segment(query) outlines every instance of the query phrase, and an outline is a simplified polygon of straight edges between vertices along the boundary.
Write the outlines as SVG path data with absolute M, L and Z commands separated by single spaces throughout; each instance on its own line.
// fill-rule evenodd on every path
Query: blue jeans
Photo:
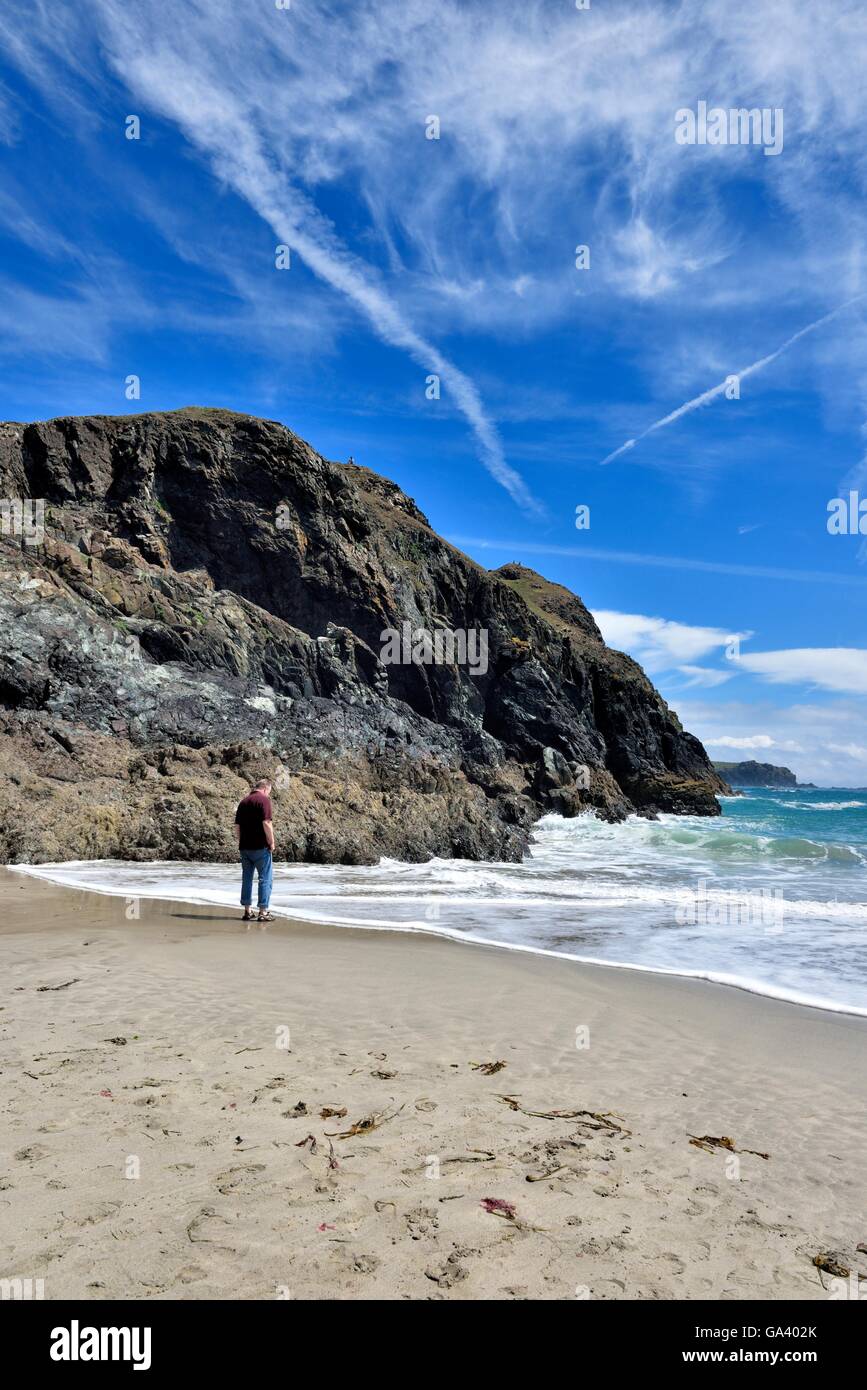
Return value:
M 271 850 L 266 848 L 258 850 L 240 850 L 242 873 L 241 904 L 245 909 L 251 907 L 252 897 L 253 875 L 255 870 L 258 876 L 258 909 L 263 910 L 268 908 L 272 889 L 273 869 Z

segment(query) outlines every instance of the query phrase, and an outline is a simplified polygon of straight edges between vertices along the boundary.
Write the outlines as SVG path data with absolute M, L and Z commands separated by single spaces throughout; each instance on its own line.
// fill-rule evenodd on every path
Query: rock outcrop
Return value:
M 725 762 L 715 761 L 713 765 L 716 771 L 733 787 L 756 787 L 763 788 L 786 787 L 796 787 L 800 785 L 794 773 L 786 767 L 746 760 L 739 762 Z
M 231 810 L 255 772 L 273 774 L 281 858 L 359 864 L 386 855 L 415 861 L 434 856 L 518 859 L 534 821 L 549 809 L 570 816 L 590 807 L 608 818 L 662 811 L 715 814 L 725 784 L 633 660 L 607 648 L 581 599 L 517 564 L 488 572 L 437 536 L 415 504 L 392 483 L 360 466 L 327 462 L 285 426 L 224 411 L 192 408 L 165 414 L 76 418 L 0 426 L 0 497 L 44 501 L 44 531 L 0 536 L 0 862 L 100 857 L 225 859 L 232 857 Z M 384 630 L 405 631 L 486 632 L 486 665 L 381 662 Z M 4 530 L 21 531 L 7 506 Z

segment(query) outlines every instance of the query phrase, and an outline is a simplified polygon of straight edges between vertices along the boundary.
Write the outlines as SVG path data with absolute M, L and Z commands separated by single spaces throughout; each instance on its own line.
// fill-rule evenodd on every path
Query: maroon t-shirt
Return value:
M 240 827 L 239 850 L 258 850 L 268 847 L 262 823 L 272 820 L 272 808 L 270 799 L 264 792 L 257 790 L 252 792 L 239 803 L 234 823 Z

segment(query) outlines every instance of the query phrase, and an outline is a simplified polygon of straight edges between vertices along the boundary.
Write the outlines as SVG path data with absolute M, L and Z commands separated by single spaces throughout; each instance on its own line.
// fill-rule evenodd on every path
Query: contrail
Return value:
M 651 433 L 664 427 L 685 415 L 708 404 L 725 391 L 730 380 L 727 376 L 723 381 L 682 405 L 650 426 L 638 436 L 627 441 L 601 461 L 600 467 L 606 465 L 632 448 Z M 833 318 L 844 310 L 865 297 L 866 291 L 844 302 L 820 318 L 795 333 L 773 352 L 734 374 L 740 380 L 762 369 L 774 361 L 802 338 Z
M 471 554 L 477 550 L 491 550 L 508 557 L 535 554 L 573 559 L 602 561 L 607 564 L 621 564 L 778 580 L 789 582 L 820 583 L 867 588 L 867 576 L 825 571 L 802 570 L 742 564 L 685 557 L 621 551 L 581 546 L 563 546 L 512 539 L 501 540 L 450 534 L 445 537 L 453 545 Z

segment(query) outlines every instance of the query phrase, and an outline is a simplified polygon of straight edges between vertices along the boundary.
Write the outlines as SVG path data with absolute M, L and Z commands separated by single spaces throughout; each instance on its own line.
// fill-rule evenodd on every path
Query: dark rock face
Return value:
M 798 787 L 798 783 L 795 775 L 789 768 L 749 760 L 739 762 L 713 762 L 714 769 L 733 787 Z
M 593 809 L 613 819 L 635 810 L 718 814 L 715 794 L 726 789 L 698 741 L 686 732 L 633 660 L 606 648 L 591 616 L 576 595 L 515 564 L 490 574 L 435 535 L 416 505 L 393 484 L 364 468 L 327 462 L 284 426 L 223 411 L 189 409 L 134 417 L 88 417 L 0 427 L 0 497 L 45 499 L 45 535 L 37 545 L 20 536 L 0 537 L 0 861 L 101 857 L 226 859 L 234 856 L 231 823 L 234 805 L 254 773 L 274 775 L 279 857 L 318 862 L 371 863 L 383 854 L 417 861 L 431 856 L 518 859 L 539 814 Z M 487 632 L 486 663 L 382 664 L 384 630 Z

